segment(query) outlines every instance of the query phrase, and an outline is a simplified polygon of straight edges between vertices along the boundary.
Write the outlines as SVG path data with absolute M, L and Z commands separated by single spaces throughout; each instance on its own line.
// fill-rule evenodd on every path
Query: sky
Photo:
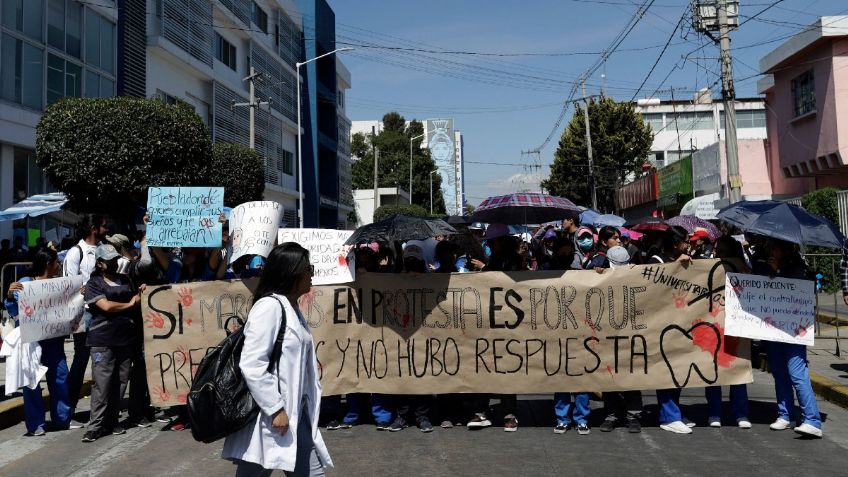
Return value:
M 386 112 L 397 111 L 407 119 L 454 118 L 454 127 L 464 134 L 466 199 L 476 206 L 486 197 L 523 190 L 538 190 L 539 180 L 547 177 L 559 139 L 574 110 L 569 106 L 562 124 L 554 128 L 577 79 L 594 64 L 600 65 L 586 81 L 587 94 L 603 93 L 621 102 L 652 95 L 666 99 L 692 98 L 696 90 L 707 87 L 720 99 L 718 48 L 711 40 L 693 30 L 688 7 L 690 0 L 656 0 L 605 62 L 600 54 L 609 48 L 645 0 L 439 0 L 417 1 L 367 0 L 327 0 L 336 13 L 337 47 L 354 47 L 353 51 L 339 53 L 351 73 L 352 85 L 346 96 L 347 116 L 352 120 L 380 119 Z M 847 0 L 740 0 L 741 27 L 731 34 L 737 97 L 755 97 L 760 59 L 821 16 L 848 14 Z M 537 156 L 523 151 L 541 150 Z M 584 96 L 579 88 L 575 97 Z

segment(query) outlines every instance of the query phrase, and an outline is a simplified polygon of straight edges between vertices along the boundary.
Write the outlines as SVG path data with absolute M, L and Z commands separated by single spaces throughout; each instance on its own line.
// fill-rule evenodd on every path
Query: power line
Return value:
M 631 102 L 634 101 L 654 71 L 663 56 L 667 50 L 676 33 L 687 16 L 689 11 L 687 6 L 674 28 L 665 45 L 658 56 L 656 60 L 631 99 Z

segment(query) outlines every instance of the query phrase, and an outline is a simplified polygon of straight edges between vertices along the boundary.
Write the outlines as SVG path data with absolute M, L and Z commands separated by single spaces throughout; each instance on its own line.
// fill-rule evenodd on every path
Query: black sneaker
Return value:
M 84 428 L 87 423 L 85 423 L 72 419 L 71 419 L 68 425 L 68 429 L 72 430 Z
M 122 427 L 120 426 L 115 426 L 111 429 L 110 433 L 113 435 L 121 435 L 126 434 L 127 431 Z
M 336 420 L 332 420 L 327 424 L 326 429 L 329 430 L 337 430 L 341 428 L 340 422 Z
M 569 429 L 569 424 L 560 422 L 555 426 L 554 431 L 555 434 L 565 434 Z
M 476 429 L 480 429 L 488 427 L 492 425 L 491 421 L 483 414 L 476 414 L 467 422 L 467 428 L 471 430 Z
M 86 443 L 90 443 L 95 441 L 104 435 L 102 431 L 88 430 L 84 435 L 81 440 L 81 442 Z
M 139 420 L 129 419 L 123 423 L 128 427 L 148 428 L 152 426 L 152 424 L 150 420 L 145 417 Z
M 376 422 L 375 427 L 376 431 L 385 431 L 390 430 L 390 428 L 392 424 L 389 422 Z
M 586 423 L 579 423 L 577 426 L 577 431 L 579 435 L 586 435 L 590 434 L 590 429 Z
M 418 426 L 421 432 L 424 433 L 429 433 L 433 431 L 433 425 L 428 419 L 424 418 L 418 421 Z
M 641 424 L 638 418 L 628 418 L 627 420 L 627 424 L 628 432 L 631 433 L 640 433 L 641 431 Z
M 391 425 L 388 430 L 391 432 L 398 432 L 408 427 L 407 421 L 401 417 L 397 417 Z
M 610 432 L 614 430 L 616 426 L 616 420 L 612 419 L 607 419 L 602 422 L 602 423 L 599 428 L 601 432 Z

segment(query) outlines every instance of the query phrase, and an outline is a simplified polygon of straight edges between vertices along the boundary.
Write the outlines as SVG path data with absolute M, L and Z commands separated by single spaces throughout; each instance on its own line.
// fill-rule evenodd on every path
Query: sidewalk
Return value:
M 0 362 L 0 429 L 15 425 L 23 420 L 23 399 L 20 390 L 8 397 L 5 393 L 5 362 Z M 91 369 L 88 365 L 81 390 L 81 394 L 84 398 L 90 394 L 91 376 Z M 73 340 L 67 339 L 64 346 L 69 368 L 72 362 L 74 353 Z M 41 385 L 43 398 L 47 399 L 48 393 L 46 383 L 42 380 Z

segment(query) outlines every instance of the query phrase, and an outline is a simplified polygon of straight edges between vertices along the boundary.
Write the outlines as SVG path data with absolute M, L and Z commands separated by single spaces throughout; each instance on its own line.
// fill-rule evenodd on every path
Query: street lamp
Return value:
M 301 62 L 296 62 L 297 84 L 297 114 L 298 138 L 297 142 L 298 152 L 298 182 L 299 202 L 298 206 L 299 224 L 300 229 L 304 227 L 303 183 L 302 170 L 303 166 L 302 155 L 301 101 L 301 82 L 300 67 L 307 64 L 327 56 L 343 51 L 349 51 L 355 48 L 346 47 L 344 48 L 339 48 L 311 59 Z

